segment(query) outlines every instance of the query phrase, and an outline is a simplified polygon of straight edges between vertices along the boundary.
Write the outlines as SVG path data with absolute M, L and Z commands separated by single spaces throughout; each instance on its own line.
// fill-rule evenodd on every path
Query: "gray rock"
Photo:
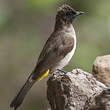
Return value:
M 96 105 L 95 101 L 95 97 L 99 95 L 107 88 L 104 84 L 96 80 L 93 76 L 93 75 L 80 69 L 75 69 L 71 72 L 69 72 L 66 74 L 59 72 L 54 73 L 49 79 L 47 83 L 48 88 L 47 89 L 47 96 L 49 103 L 51 107 L 51 110 L 88 110 Z M 105 110 L 107 109 L 102 109 Z
M 105 85 L 110 87 L 110 55 L 104 55 L 106 56 L 101 56 L 97 57 L 95 61 L 94 60 L 93 69 L 93 74 L 96 79 L 101 82 L 105 84 Z

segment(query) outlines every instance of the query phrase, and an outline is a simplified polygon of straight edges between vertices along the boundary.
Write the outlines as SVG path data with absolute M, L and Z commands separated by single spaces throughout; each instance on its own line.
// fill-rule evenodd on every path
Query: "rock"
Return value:
M 105 84 L 105 85 L 110 87 L 110 55 L 104 55 L 106 56 L 101 56 L 97 57 L 95 61 L 94 60 L 93 69 L 93 74 L 96 79 L 101 82 Z
M 69 72 L 65 74 L 60 71 L 53 74 L 49 79 L 47 83 L 47 96 L 49 103 L 51 107 L 51 110 L 89 110 L 90 108 L 95 106 L 95 97 L 101 94 L 103 90 L 107 88 L 105 85 L 95 79 L 92 74 L 91 74 L 80 69 L 75 69 L 71 72 Z M 103 110 L 105 110 L 104 108 Z
M 94 106 L 88 110 L 110 110 L 110 88 L 107 89 L 103 90 L 103 92 L 99 95 L 95 97 L 95 106 Z

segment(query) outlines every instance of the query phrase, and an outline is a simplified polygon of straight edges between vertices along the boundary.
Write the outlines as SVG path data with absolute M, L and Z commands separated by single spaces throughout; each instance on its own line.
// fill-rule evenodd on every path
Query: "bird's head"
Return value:
M 73 20 L 78 16 L 84 14 L 84 12 L 78 11 L 73 10 L 69 5 L 64 4 L 63 6 L 62 4 L 61 8 L 60 6 L 57 12 L 56 19 L 56 20 L 68 23 L 72 23 Z

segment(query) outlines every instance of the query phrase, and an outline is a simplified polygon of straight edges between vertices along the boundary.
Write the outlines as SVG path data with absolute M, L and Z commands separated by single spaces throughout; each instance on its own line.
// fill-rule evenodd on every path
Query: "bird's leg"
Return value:
M 67 73 L 67 72 L 61 69 L 56 69 L 59 71 L 65 74 Z

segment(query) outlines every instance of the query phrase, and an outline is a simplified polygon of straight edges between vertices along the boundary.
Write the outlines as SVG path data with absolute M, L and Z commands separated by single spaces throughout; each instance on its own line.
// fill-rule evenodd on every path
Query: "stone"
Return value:
M 93 69 L 93 74 L 96 79 L 101 82 L 105 84 L 105 85 L 110 87 L 110 55 L 104 55 L 106 56 L 101 56 L 97 57 L 95 61 L 94 60 Z

